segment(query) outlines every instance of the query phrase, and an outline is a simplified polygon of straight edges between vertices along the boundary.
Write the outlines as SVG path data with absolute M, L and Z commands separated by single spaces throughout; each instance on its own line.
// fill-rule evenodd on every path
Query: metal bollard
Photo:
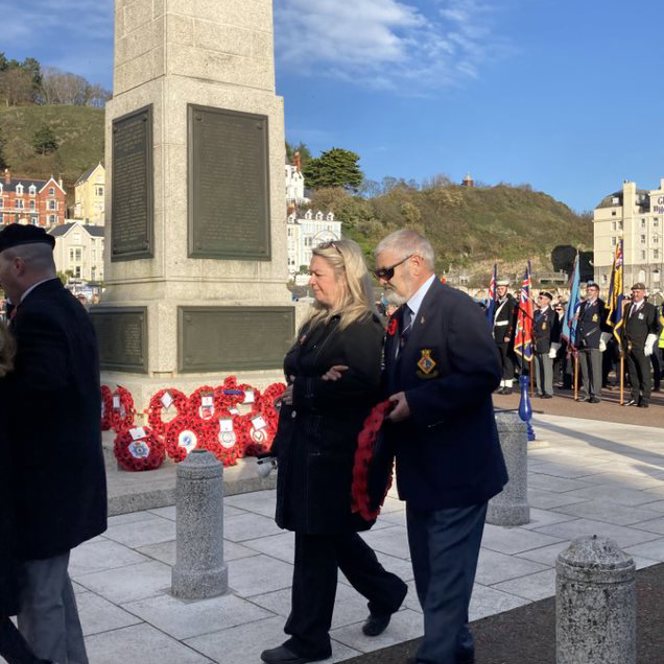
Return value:
M 195 449 L 177 468 L 176 483 L 176 562 L 172 570 L 172 595 L 186 599 L 199 599 L 221 595 L 228 590 L 228 570 L 224 562 L 223 547 L 223 466 L 209 451 Z
M 530 510 L 527 498 L 527 445 L 528 441 L 526 424 L 520 418 L 516 411 L 502 411 L 495 414 L 501 448 L 506 462 L 509 480 L 501 492 L 489 501 L 486 520 L 489 524 L 504 526 L 514 526 L 526 524 L 530 521 Z
M 618 548 L 614 541 L 603 537 L 592 536 L 575 539 L 567 549 L 558 556 L 556 567 L 556 664 L 636 664 L 636 610 L 635 565 L 632 559 Z

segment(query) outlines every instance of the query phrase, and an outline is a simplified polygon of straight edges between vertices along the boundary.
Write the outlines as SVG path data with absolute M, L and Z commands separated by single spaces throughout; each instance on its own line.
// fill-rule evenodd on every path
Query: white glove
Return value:
M 558 351 L 560 348 L 561 344 L 556 342 L 552 342 L 548 356 L 550 357 L 548 358 L 555 359 L 557 356 Z
M 657 340 L 657 335 L 653 334 L 649 334 L 646 339 L 644 350 L 644 355 L 648 356 L 652 355 L 654 349 L 654 345 Z
M 611 333 L 609 332 L 602 332 L 600 333 L 600 337 L 599 348 L 600 352 L 605 352 L 606 350 L 608 341 L 611 339 Z
M 257 474 L 259 478 L 264 479 L 268 477 L 272 471 L 277 468 L 277 457 L 266 456 L 261 458 L 257 460 L 256 465 Z

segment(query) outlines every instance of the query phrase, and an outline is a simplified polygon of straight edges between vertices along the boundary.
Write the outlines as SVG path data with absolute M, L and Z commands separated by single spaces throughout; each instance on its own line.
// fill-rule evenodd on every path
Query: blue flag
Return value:
M 497 264 L 494 264 L 491 278 L 489 286 L 489 290 L 486 311 L 486 316 L 490 327 L 493 327 L 497 295 L 496 291 L 497 271 Z
M 570 283 L 570 296 L 562 325 L 561 336 L 567 343 L 570 348 L 574 348 L 576 343 L 576 334 L 577 322 L 576 315 L 577 309 L 580 303 L 580 277 L 579 256 L 578 251 L 575 259 L 574 268 Z

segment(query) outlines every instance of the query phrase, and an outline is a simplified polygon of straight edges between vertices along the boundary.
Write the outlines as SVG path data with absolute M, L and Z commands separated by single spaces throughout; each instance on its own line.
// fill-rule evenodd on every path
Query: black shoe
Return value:
M 304 664 L 311 662 L 320 661 L 331 657 L 331 652 L 323 655 L 315 656 L 299 656 L 284 645 L 282 645 L 276 648 L 265 650 L 261 653 L 261 660 L 269 664 Z
M 638 402 L 636 400 L 632 399 L 625 403 L 625 406 L 638 406 Z
M 474 651 L 470 651 L 462 654 L 458 653 L 456 656 L 455 664 L 475 664 L 475 660 Z
M 602 401 L 598 398 L 593 396 L 593 397 L 588 398 L 586 401 L 593 404 L 599 403 Z
M 549 394 L 544 394 L 540 396 L 542 397 L 540 398 L 545 399 L 549 399 L 553 398 L 553 395 Z
M 642 401 L 638 404 L 639 409 L 640 408 L 648 408 L 649 406 L 648 402 Z
M 391 620 L 391 613 L 385 614 L 375 614 L 371 613 L 361 628 L 364 635 L 372 637 L 377 636 L 384 632 Z
M 500 394 L 505 395 L 509 395 L 513 393 L 513 388 L 508 386 L 504 386 L 500 392 Z

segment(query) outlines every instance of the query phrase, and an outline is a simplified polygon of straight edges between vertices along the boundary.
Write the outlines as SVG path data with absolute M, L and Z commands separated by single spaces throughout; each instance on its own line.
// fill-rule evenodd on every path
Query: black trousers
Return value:
M 18 630 L 11 621 L 9 617 L 0 616 L 0 657 L 4 658 L 9 664 L 37 664 L 42 661 L 33 654 L 26 642 Z
M 646 356 L 642 349 L 634 348 L 627 353 L 627 365 L 629 377 L 631 385 L 631 398 L 636 401 L 641 401 L 648 404 L 651 394 L 652 384 L 650 372 L 651 368 L 650 358 Z
M 515 376 L 515 369 L 513 352 L 508 344 L 502 343 L 504 344 L 496 344 L 500 354 L 503 371 L 502 380 L 513 380 Z
M 400 578 L 384 569 L 373 551 L 358 534 L 353 532 L 336 534 L 313 535 L 296 531 L 291 613 L 283 630 L 291 637 L 283 644 L 300 656 L 328 656 L 331 651 L 329 632 L 333 613 L 337 582 L 337 569 L 341 570 L 353 587 L 368 600 L 369 611 L 373 613 L 391 613 L 398 610 L 407 592 L 407 586 Z

